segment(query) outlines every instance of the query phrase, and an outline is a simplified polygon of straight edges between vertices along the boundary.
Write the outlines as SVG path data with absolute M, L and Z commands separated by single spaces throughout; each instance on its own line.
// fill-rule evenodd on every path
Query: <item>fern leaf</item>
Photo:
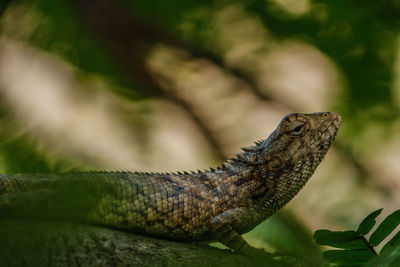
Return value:
M 360 224 L 357 230 L 357 232 L 361 235 L 365 235 L 369 233 L 376 223 L 376 217 L 380 215 L 383 209 L 381 208 L 369 214 Z
M 321 230 L 317 230 L 314 234 L 314 238 L 317 244 L 321 245 L 325 245 L 337 248 L 352 249 L 369 249 L 365 243 L 362 238 L 357 232 L 352 230 L 350 231 L 339 231 Z
M 400 230 L 386 245 L 382 248 L 381 253 L 383 253 L 388 250 L 394 247 L 400 247 Z
M 400 223 L 400 210 L 397 210 L 391 214 L 382 222 L 371 236 L 369 240 L 370 244 L 375 247 L 379 245 Z
M 368 262 L 368 264 L 364 266 L 366 267 L 378 267 L 376 266 L 383 267 L 398 267 L 400 262 L 400 246 L 398 243 L 397 246 L 392 247 L 387 249 L 383 252 L 381 250 L 381 255 Z
M 377 265 L 367 265 L 370 266 L 399 266 L 400 258 L 400 231 L 382 248 L 379 257 L 376 251 L 376 247 L 393 232 L 396 227 L 400 225 L 400 209 L 387 216 L 372 234 L 369 240 L 365 237 L 375 225 L 377 216 L 381 215 L 382 208 L 371 213 L 362 220 L 357 230 L 340 231 L 320 230 L 315 231 L 314 238 L 317 244 L 321 245 L 325 245 L 340 249 L 334 250 L 330 250 L 323 252 L 323 258 L 328 261 L 336 264 L 335 267 L 346 266 L 362 266 L 369 262 L 380 263 Z M 380 258 L 384 262 L 390 262 L 390 265 L 381 265 Z M 396 262 L 397 265 L 392 265 Z
M 360 249 L 358 250 L 328 250 L 324 252 L 323 253 L 323 257 L 330 262 L 334 263 L 343 264 L 349 263 L 354 264 L 362 264 L 367 262 L 374 257 L 375 257 L 374 253 L 370 250 L 366 249 Z

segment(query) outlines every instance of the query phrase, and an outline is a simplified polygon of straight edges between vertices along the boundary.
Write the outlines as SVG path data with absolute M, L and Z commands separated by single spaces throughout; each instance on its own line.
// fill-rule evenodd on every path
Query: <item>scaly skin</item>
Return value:
M 168 239 L 184 241 L 218 241 L 239 252 L 250 253 L 255 251 L 242 239 L 241 234 L 249 231 L 270 216 L 293 198 L 309 179 L 325 155 L 337 132 L 341 121 L 340 116 L 334 113 L 325 112 L 309 114 L 292 113 L 284 117 L 274 132 L 265 140 L 258 142 L 252 147 L 246 148 L 234 158 L 227 161 L 219 168 L 197 173 L 169 173 L 93 172 L 62 174 L 34 175 L 0 175 L 0 213 L 5 217 L 13 217 L 68 220 L 95 224 Z

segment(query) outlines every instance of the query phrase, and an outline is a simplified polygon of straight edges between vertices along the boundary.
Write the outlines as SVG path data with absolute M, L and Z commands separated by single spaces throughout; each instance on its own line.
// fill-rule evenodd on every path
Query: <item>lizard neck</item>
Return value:
M 239 206 L 241 203 L 247 207 L 255 217 L 255 225 L 263 221 L 285 205 L 298 193 L 308 180 L 311 174 L 306 177 L 290 179 L 291 165 L 281 171 L 273 173 L 269 173 L 264 165 L 232 164 L 225 166 L 224 170 L 226 173 L 226 181 L 227 187 L 232 189 L 230 191 L 236 191 L 236 193 L 233 197 L 239 200 Z

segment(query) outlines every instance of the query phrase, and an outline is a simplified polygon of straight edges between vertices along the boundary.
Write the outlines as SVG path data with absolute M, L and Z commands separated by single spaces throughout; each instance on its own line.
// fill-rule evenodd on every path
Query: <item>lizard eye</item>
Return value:
M 289 126 L 286 132 L 288 134 L 295 137 L 301 136 L 303 134 L 305 127 L 305 123 L 301 121 L 293 121 Z
M 302 114 L 297 113 L 293 113 L 288 115 L 282 120 L 280 125 L 279 132 L 281 134 L 287 135 L 294 138 L 303 136 L 303 135 L 309 127 L 310 126 L 309 121 L 309 119 Z

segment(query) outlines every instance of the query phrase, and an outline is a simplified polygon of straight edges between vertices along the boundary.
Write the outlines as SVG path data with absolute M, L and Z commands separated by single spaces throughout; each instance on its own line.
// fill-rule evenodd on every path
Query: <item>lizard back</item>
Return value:
M 204 223 L 225 210 L 235 206 L 234 192 L 228 192 L 224 180 L 233 178 L 220 170 L 212 172 L 177 174 L 143 173 L 125 172 L 90 172 L 63 174 L 30 174 L 0 175 L 0 213 L 4 219 L 14 217 L 23 218 L 67 220 L 97 224 L 139 233 L 145 233 L 149 235 L 182 240 L 200 240 L 211 239 L 205 234 L 208 230 L 208 224 Z

